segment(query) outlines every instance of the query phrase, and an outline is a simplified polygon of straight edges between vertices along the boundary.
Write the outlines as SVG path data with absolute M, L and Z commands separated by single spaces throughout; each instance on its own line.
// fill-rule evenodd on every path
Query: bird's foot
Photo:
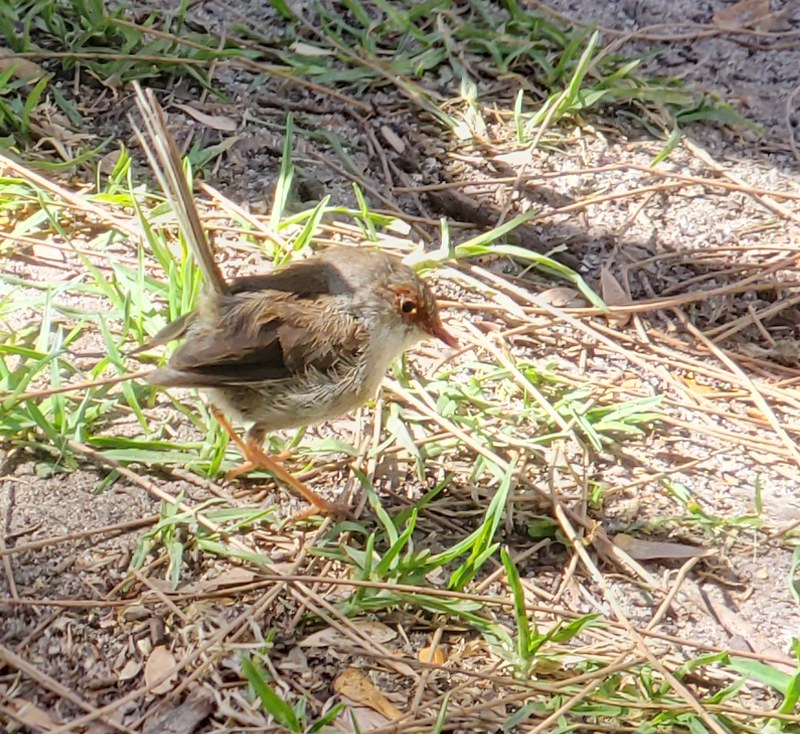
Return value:
M 258 467 L 253 461 L 246 461 L 241 464 L 229 470 L 225 475 L 226 480 L 231 481 L 258 468 Z
M 230 470 L 226 476 L 230 480 L 255 469 L 264 469 L 272 473 L 275 478 L 290 487 L 309 502 L 312 506 L 308 511 L 298 516 L 297 521 L 317 514 L 336 516 L 346 514 L 346 508 L 325 499 L 312 490 L 304 483 L 291 474 L 280 462 L 279 458 L 270 456 L 264 452 L 258 443 L 263 439 L 260 435 L 249 432 L 244 440 L 236 433 L 227 419 L 220 411 L 214 410 L 214 417 L 226 431 L 242 453 L 245 459 L 244 463 Z
M 335 502 L 331 502 L 324 500 L 324 506 L 317 506 L 313 504 L 308 509 L 293 515 L 284 523 L 288 525 L 296 524 L 318 515 L 329 517 L 334 520 L 343 519 L 349 516 L 350 511 L 345 501 L 338 500 Z

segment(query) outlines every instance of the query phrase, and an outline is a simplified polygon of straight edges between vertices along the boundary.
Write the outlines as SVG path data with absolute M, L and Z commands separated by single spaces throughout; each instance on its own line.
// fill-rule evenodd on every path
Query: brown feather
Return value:
M 183 170 L 179 153 L 173 140 L 167 129 L 164 113 L 152 90 L 142 90 L 138 83 L 134 82 L 136 101 L 149 137 L 149 142 L 131 117 L 131 125 L 147 157 L 153 171 L 178 220 L 179 227 L 203 275 L 207 290 L 218 293 L 228 293 L 228 287 L 215 261 L 213 250 L 206 237 Z
M 232 295 L 209 296 L 204 305 L 176 335 L 186 338 L 169 361 L 170 373 L 156 372 L 152 380 L 167 380 L 158 384 L 172 385 L 217 386 L 283 379 L 309 371 L 327 372 L 336 366 L 337 362 L 354 360 L 363 345 L 363 327 L 354 315 L 337 308 L 337 297 L 346 294 L 349 288 L 337 269 L 328 263 L 311 268 L 301 261 L 273 273 L 236 279 L 231 284 Z

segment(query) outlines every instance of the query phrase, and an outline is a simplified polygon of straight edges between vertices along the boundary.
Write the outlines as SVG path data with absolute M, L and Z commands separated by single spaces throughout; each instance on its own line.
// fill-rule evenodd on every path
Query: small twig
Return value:
M 683 311 L 676 309 L 673 312 L 684 327 L 691 334 L 732 372 L 738 376 L 740 383 L 747 387 L 754 404 L 763 414 L 773 430 L 781 440 L 786 450 L 794 460 L 797 466 L 800 467 L 800 451 L 779 422 L 773 410 L 760 391 L 749 377 L 727 354 L 708 339 L 690 322 Z
M 104 534 L 121 533 L 147 526 L 158 521 L 159 515 L 151 515 L 144 518 L 99 527 L 46 538 L 17 545 L 10 547 L 0 548 L 0 556 L 12 555 L 43 548 L 52 545 L 63 545 L 67 542 Z
M 76 391 L 84 391 L 91 388 L 96 387 L 115 384 L 135 379 L 140 379 L 145 377 L 153 371 L 152 368 L 135 372 L 127 373 L 113 377 L 64 385 L 57 388 L 51 388 L 29 391 L 16 395 L 10 392 L 0 395 L 0 398 L 14 397 L 15 402 L 21 402 L 27 400 L 39 400 L 53 395 Z
M 556 517 L 562 530 L 570 541 L 575 552 L 579 555 L 584 566 L 602 591 L 605 599 L 612 609 L 617 620 L 627 632 L 654 669 L 659 671 L 674 690 L 715 734 L 727 734 L 720 724 L 705 709 L 682 682 L 678 680 L 664 664 L 660 658 L 651 651 L 646 640 L 629 621 L 611 588 L 590 557 L 582 541 L 575 532 L 555 492 L 553 498 Z
M 683 582 L 686 578 L 691 570 L 699 561 L 701 557 L 697 556 L 690 559 L 682 565 L 677 574 L 674 581 L 670 586 L 668 592 L 651 619 L 648 623 L 645 629 L 649 631 L 655 628 L 667 612 L 672 606 L 674 600 L 681 588 Z
M 45 689 L 59 697 L 88 712 L 88 716 L 93 720 L 99 720 L 105 725 L 126 734 L 135 734 L 134 730 L 119 723 L 107 714 L 103 709 L 99 709 L 87 703 L 71 690 L 24 659 L 0 643 L 0 661 L 12 668 L 17 670 Z M 65 732 L 69 731 L 71 727 L 67 724 L 67 728 L 48 729 L 48 733 Z

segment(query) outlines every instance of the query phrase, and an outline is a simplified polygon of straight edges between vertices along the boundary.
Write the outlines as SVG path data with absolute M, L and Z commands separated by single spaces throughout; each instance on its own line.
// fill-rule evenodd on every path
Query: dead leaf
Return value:
M 53 145 L 61 144 L 65 146 L 80 146 L 85 143 L 93 140 L 95 136 L 83 130 L 75 129 L 67 116 L 60 111 L 52 103 L 42 102 L 32 111 L 29 120 L 29 126 L 39 137 L 44 138 Z
M 212 691 L 206 688 L 200 687 L 194 689 L 181 704 L 160 714 L 156 718 L 149 721 L 144 728 L 144 734 L 190 734 L 202 724 L 215 709 L 215 699 Z
M 770 13 L 770 0 L 743 0 L 714 14 L 712 19 L 718 28 L 725 30 L 740 30 L 751 27 Z
M 27 59 L 18 58 L 15 53 L 5 49 L 0 49 L 0 72 L 4 72 L 13 67 L 13 76 L 24 81 L 34 82 L 47 75 L 47 72 L 39 65 Z
M 573 288 L 564 286 L 558 286 L 547 289 L 539 294 L 539 298 L 545 303 L 557 308 L 570 307 L 578 307 L 585 306 L 586 302 L 580 295 L 579 291 Z
M 789 338 L 777 340 L 768 353 L 771 358 L 783 365 L 796 368 L 800 363 L 800 341 Z
M 276 664 L 280 671 L 284 672 L 291 671 L 295 673 L 307 673 L 310 669 L 306 655 L 299 647 L 295 646 L 289 650 L 287 654 Z
M 150 654 L 145 665 L 144 672 L 144 680 L 146 685 L 149 685 L 158 679 L 176 665 L 176 660 L 172 654 L 165 646 L 161 645 L 154 648 Z M 175 672 L 172 675 L 150 691 L 157 695 L 162 695 L 170 691 L 177 676 Z
M 64 252 L 61 250 L 45 243 L 32 244 L 31 250 L 34 257 L 38 259 L 59 262 L 65 262 L 66 258 Z
M 697 380 L 694 373 L 692 373 L 685 375 L 678 375 L 678 379 L 682 382 L 692 391 L 706 397 L 710 397 L 714 395 L 718 395 L 719 391 L 716 387 L 699 382 Z
M 152 614 L 151 610 L 143 604 L 132 604 L 120 610 L 118 615 L 119 621 L 123 623 L 139 621 L 150 618 Z
M 142 656 L 143 658 L 147 658 L 151 654 L 153 647 L 152 640 L 148 637 L 143 637 L 137 640 L 136 640 L 134 644 L 136 648 Z
M 118 681 L 123 682 L 132 679 L 138 675 L 142 668 L 142 663 L 134 659 L 130 659 L 124 665 L 117 675 Z
M 441 645 L 437 645 L 435 649 L 431 646 L 427 646 L 419 650 L 418 657 L 421 662 L 425 663 L 429 663 L 437 665 L 443 665 L 447 660 L 447 654 L 445 649 Z
M 503 164 L 503 169 L 501 173 L 506 176 L 516 174 L 521 169 L 531 164 L 532 158 L 530 147 L 525 146 L 514 150 L 496 155 L 491 158 L 490 162 L 497 162 Z
M 365 707 L 359 706 L 345 706 L 335 721 L 336 731 L 342 731 L 348 734 L 360 734 L 383 728 L 390 723 L 389 719 L 377 712 Z
M 332 627 L 329 627 L 309 635 L 298 643 L 300 647 L 329 647 L 345 644 L 349 645 L 353 643 L 345 636 L 340 631 Z M 397 632 L 385 624 L 371 620 L 354 620 L 352 624 L 369 639 L 377 643 L 382 644 L 391 640 L 397 636 Z
M 178 103 L 174 103 L 174 106 L 183 111 L 191 117 L 207 127 L 224 132 L 233 132 L 237 129 L 238 125 L 237 121 L 229 117 L 220 115 L 210 115 L 200 111 L 188 105 Z
M 107 175 L 112 174 L 121 156 L 122 152 L 122 148 L 118 148 L 110 151 L 102 157 L 98 163 L 98 169 L 102 174 Z
M 747 456 L 758 464 L 765 465 L 770 467 L 781 462 L 781 457 L 771 453 L 749 450 Z
M 196 594 L 201 595 L 224 587 L 245 585 L 253 582 L 257 575 L 252 571 L 242 567 L 233 566 L 217 576 L 192 582 L 180 587 L 180 593 L 185 594 Z
M 406 146 L 402 139 L 393 131 L 391 127 L 387 125 L 383 125 L 381 128 L 381 134 L 385 141 L 399 154 L 404 154 Z
M 56 728 L 58 724 L 46 711 L 38 707 L 34 703 L 23 698 L 14 698 L 9 701 L 10 708 L 15 711 L 15 717 L 33 732 L 46 732 Z
M 724 627 L 731 636 L 739 636 L 744 640 L 748 648 L 758 655 L 771 657 L 776 661 L 770 664 L 783 672 L 791 674 L 796 671 L 795 662 L 779 648 L 774 645 L 772 641 L 760 633 L 760 631 L 726 603 L 716 599 L 714 594 L 699 586 L 696 581 L 687 577 L 683 582 L 682 592 L 701 609 L 705 611 Z
M 618 307 L 629 306 L 631 302 L 630 296 L 624 288 L 613 275 L 608 267 L 604 266 L 601 271 L 600 277 L 601 293 L 604 302 L 611 307 Z M 621 327 L 627 325 L 631 318 L 631 313 L 615 313 L 606 315 L 608 322 Z
M 329 49 L 316 46 L 301 41 L 297 41 L 290 45 L 290 48 L 293 52 L 306 57 L 326 57 L 330 56 L 334 53 Z
M 712 549 L 698 547 L 680 543 L 641 540 L 620 532 L 612 538 L 614 544 L 636 560 L 669 559 L 677 560 L 708 556 L 714 553 Z
M 355 668 L 348 668 L 333 681 L 333 691 L 355 703 L 364 705 L 376 711 L 391 720 L 396 720 L 403 716 L 402 712 L 387 700 L 384 696 L 365 675 Z
M 794 29 L 791 19 L 787 16 L 790 10 L 791 5 L 787 4 L 782 8 L 759 19 L 755 26 L 755 30 L 764 33 L 775 33 L 789 31 Z

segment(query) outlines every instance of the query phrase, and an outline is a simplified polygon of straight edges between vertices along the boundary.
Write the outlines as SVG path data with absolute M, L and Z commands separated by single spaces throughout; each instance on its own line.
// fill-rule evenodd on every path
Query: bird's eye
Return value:
M 401 311 L 406 314 L 413 314 L 417 309 L 415 302 L 411 300 L 403 300 L 400 305 Z

